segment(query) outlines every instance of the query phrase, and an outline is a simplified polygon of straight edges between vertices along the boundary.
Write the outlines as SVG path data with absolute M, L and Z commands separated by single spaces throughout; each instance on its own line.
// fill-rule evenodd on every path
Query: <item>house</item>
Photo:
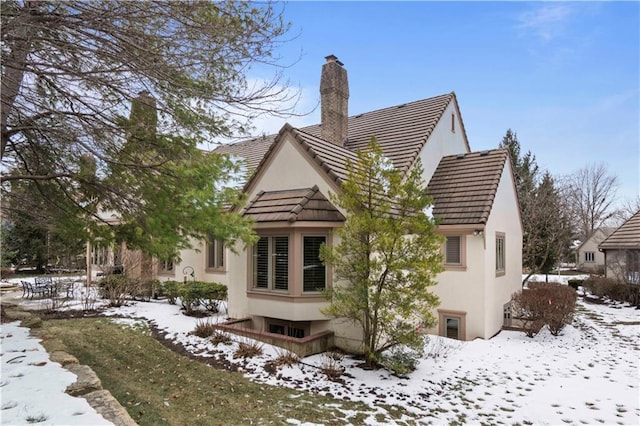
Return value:
M 616 229 L 603 241 L 597 246 L 604 256 L 605 272 L 606 277 L 616 279 L 631 284 L 640 284 L 640 210 L 629 219 Z
M 600 227 L 593 231 L 576 249 L 576 269 L 580 271 L 604 275 L 605 267 L 605 259 L 604 254 L 598 250 L 598 245 L 611 235 L 611 233 L 616 229 L 613 227 Z
M 432 288 L 442 301 L 436 312 L 440 325 L 429 332 L 462 340 L 491 337 L 500 331 L 505 319 L 510 315 L 509 302 L 512 294 L 521 289 L 522 255 L 522 228 L 512 170 L 507 151 L 503 149 L 471 152 L 455 92 L 351 116 L 347 115 L 349 93 L 346 68 L 331 54 L 323 66 L 320 86 L 322 117 L 321 124 L 300 128 L 285 124 L 278 134 L 222 146 L 216 151 L 245 159 L 247 167 L 253 172 L 244 187 L 248 202 L 240 212 L 254 221 L 259 241 L 248 249 L 238 246 L 235 255 L 218 241 L 198 242 L 194 250 L 183 252 L 175 277 L 181 279 L 180 271 L 186 265 L 192 266 L 198 279 L 216 281 L 228 285 L 228 312 L 238 328 L 249 329 L 265 338 L 283 334 L 287 339 L 312 341 L 314 336 L 332 336 L 333 344 L 346 350 L 357 350 L 361 342 L 359 330 L 342 320 L 328 318 L 321 311 L 328 303 L 319 290 L 334 285 L 331 269 L 318 260 L 319 245 L 336 243 L 335 230 L 344 224 L 346 214 L 330 202 L 330 194 L 338 193 L 347 174 L 346 159 L 356 160 L 356 150 L 366 147 L 374 135 L 385 156 L 405 173 L 420 159 L 424 168 L 423 177 L 434 200 L 433 215 L 441 221 L 437 231 L 447 238 L 443 245 L 444 271 L 437 276 L 438 284 Z

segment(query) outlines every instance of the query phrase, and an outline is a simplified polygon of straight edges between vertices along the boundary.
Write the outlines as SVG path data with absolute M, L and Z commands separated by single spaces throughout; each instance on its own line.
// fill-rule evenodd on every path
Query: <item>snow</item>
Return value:
M 3 323 L 0 330 L 2 377 L 0 382 L 1 402 L 1 425 L 16 425 L 35 423 L 54 425 L 108 425 L 113 424 L 107 421 L 92 408 L 85 399 L 73 397 L 63 392 L 67 387 L 76 381 L 76 375 L 66 370 L 59 364 L 50 361 L 47 353 L 37 339 L 29 336 L 28 328 L 20 327 L 19 322 Z
M 639 374 L 640 326 L 639 310 L 623 305 L 598 305 L 579 302 L 574 321 L 556 338 L 544 328 L 535 338 L 527 338 L 522 332 L 502 331 L 492 339 L 463 342 L 429 335 L 425 355 L 408 378 L 400 379 L 383 370 L 369 371 L 357 367 L 358 361 L 349 356 L 331 358 L 326 354 L 313 355 L 290 367 L 282 366 L 273 374 L 265 370 L 264 365 L 285 350 L 260 342 L 264 354 L 250 359 L 234 359 L 233 354 L 240 342 L 253 342 L 248 338 L 232 335 L 233 343 L 215 345 L 209 341 L 189 334 L 200 321 L 224 321 L 226 311 L 207 319 L 188 317 L 181 313 L 179 305 L 171 305 L 164 300 L 146 302 L 134 302 L 125 307 L 108 309 L 104 312 L 125 326 L 136 326 L 141 320 L 152 324 L 199 357 L 215 357 L 235 364 L 244 375 L 257 382 L 291 388 L 291 398 L 296 398 L 302 390 L 365 403 L 370 407 L 366 423 L 379 424 L 375 414 L 385 415 L 385 424 L 401 423 L 411 418 L 395 413 L 390 417 L 389 405 L 400 406 L 424 423 L 547 424 L 640 424 Z M 29 380 L 29 376 L 15 377 L 14 365 L 6 363 L 10 334 L 14 347 L 24 340 L 27 348 L 39 348 L 28 353 L 31 357 L 42 351 L 42 347 L 27 337 L 26 330 L 13 323 L 2 325 L 2 360 L 3 372 L 2 403 L 2 424 L 11 424 L 30 415 L 45 413 L 53 424 L 99 424 L 100 419 L 81 419 L 77 416 L 65 417 L 64 413 L 83 412 L 83 416 L 96 415 L 86 407 L 67 409 L 68 403 L 50 403 L 56 390 L 36 389 L 50 380 L 31 381 L 31 392 L 24 392 L 17 383 Z M 346 371 L 339 381 L 330 381 L 320 369 L 330 362 Z M 70 374 L 59 368 L 60 384 L 57 388 L 61 393 L 69 382 Z M 42 406 L 33 396 L 25 400 L 22 395 L 47 394 Z M 549 281 L 562 281 L 580 276 L 549 276 Z M 16 408 L 5 409 L 5 403 L 17 403 Z M 357 415 L 336 405 L 336 409 L 350 415 Z M 297 419 L 287 419 L 288 424 L 301 424 Z M 535 280 L 544 281 L 544 276 L 534 276 Z M 56 366 L 51 362 L 40 368 Z M 38 359 L 47 359 L 44 353 Z

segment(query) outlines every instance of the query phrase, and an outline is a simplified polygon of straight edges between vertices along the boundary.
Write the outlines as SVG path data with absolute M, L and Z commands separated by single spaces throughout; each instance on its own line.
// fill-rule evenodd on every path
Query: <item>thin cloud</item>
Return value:
M 544 41 L 548 42 L 563 34 L 566 23 L 568 19 L 572 14 L 573 10 L 568 4 L 564 3 L 558 4 L 559 3 L 547 4 L 545 3 L 519 15 L 517 29 L 526 34 L 532 34 L 538 37 Z

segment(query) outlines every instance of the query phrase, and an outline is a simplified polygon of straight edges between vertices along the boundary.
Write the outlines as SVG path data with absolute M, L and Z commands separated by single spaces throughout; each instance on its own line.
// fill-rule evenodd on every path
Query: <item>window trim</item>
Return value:
M 205 257 L 205 272 L 226 272 L 227 259 L 226 252 L 226 248 L 224 243 L 222 240 L 211 237 L 207 240 L 206 244 Z M 214 266 L 211 266 L 209 261 L 212 248 L 213 246 L 214 253 L 214 260 L 215 258 Z M 219 251 L 222 250 L 221 257 L 222 264 L 216 266 L 217 260 L 219 260 L 219 255 L 217 255 L 216 251 Z
M 467 313 L 464 311 L 447 310 L 443 309 L 438 309 L 438 321 L 439 335 L 443 337 L 447 337 L 446 331 L 446 319 L 454 319 L 458 320 L 458 336 L 457 340 L 466 341 L 466 317 Z
M 462 233 L 448 233 L 444 234 L 445 240 L 441 247 L 441 251 L 443 258 L 443 266 L 445 270 L 462 271 L 466 271 L 467 267 L 466 262 L 466 239 L 467 235 Z M 447 239 L 451 237 L 459 237 L 460 263 L 447 263 L 446 253 L 447 245 Z
M 496 232 L 495 241 L 495 270 L 496 276 L 504 276 L 506 273 L 506 236 L 504 232 Z M 502 252 L 500 258 L 500 253 L 498 253 L 499 245 L 499 241 L 502 241 Z M 499 261 L 501 257 L 502 262 Z M 499 264 L 502 263 L 502 265 Z
M 289 279 L 288 292 L 271 290 L 263 288 L 259 288 L 254 285 L 254 267 L 253 246 L 246 248 L 246 293 L 248 298 L 276 300 L 295 302 L 325 302 L 326 299 L 322 291 L 304 291 L 304 278 L 303 274 L 304 256 L 304 237 L 324 237 L 326 245 L 331 246 L 333 239 L 333 230 L 336 226 L 327 226 L 323 223 L 322 226 L 286 227 L 287 226 L 260 229 L 256 229 L 258 237 L 275 236 L 285 236 L 289 238 Z M 325 290 L 331 288 L 333 284 L 333 272 L 331 266 L 325 265 Z

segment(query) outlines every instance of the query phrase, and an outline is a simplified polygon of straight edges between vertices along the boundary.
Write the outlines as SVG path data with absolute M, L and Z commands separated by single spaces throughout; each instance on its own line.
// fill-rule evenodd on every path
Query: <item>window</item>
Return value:
M 159 264 L 159 268 L 161 273 L 173 273 L 174 271 L 174 263 L 172 259 L 163 259 L 165 260 L 160 260 Z
M 288 290 L 289 240 L 286 235 L 281 237 L 261 237 L 253 248 L 253 287 L 273 290 Z
M 496 234 L 496 274 L 505 274 L 505 234 Z
M 466 313 L 461 311 L 455 311 L 439 310 L 439 334 L 444 337 L 460 340 L 465 340 L 466 332 Z
M 320 291 L 325 289 L 326 285 L 326 268 L 319 258 L 321 245 L 326 243 L 326 237 L 322 236 L 305 236 L 303 239 L 303 291 L 306 292 Z
M 447 236 L 445 246 L 445 264 L 456 265 L 461 265 L 461 236 Z
M 108 255 L 107 248 L 102 246 L 94 246 L 92 252 L 92 264 L 97 265 L 106 265 L 107 263 L 107 259 Z
M 303 338 L 310 334 L 310 326 L 309 322 L 301 322 L 293 321 L 291 322 L 272 319 L 267 319 L 267 329 L 269 333 L 279 334 L 295 338 Z
M 585 252 L 585 262 L 594 262 L 595 260 L 595 252 Z
M 224 269 L 224 250 L 225 252 L 224 244 L 222 240 L 210 238 L 210 240 L 207 246 L 207 269 Z

